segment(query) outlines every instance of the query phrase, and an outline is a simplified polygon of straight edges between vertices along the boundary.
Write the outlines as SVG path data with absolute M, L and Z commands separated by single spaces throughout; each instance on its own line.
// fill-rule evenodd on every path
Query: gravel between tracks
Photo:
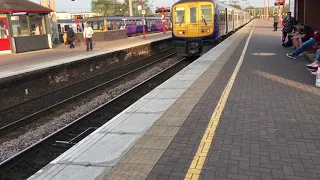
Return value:
M 139 75 L 135 78 L 122 84 L 120 84 L 111 89 L 107 90 L 103 93 L 86 102 L 82 102 L 82 104 L 74 107 L 70 110 L 57 117 L 53 118 L 51 120 L 44 123 L 39 126 L 34 125 L 29 128 L 25 128 L 29 130 L 17 137 L 9 140 L 0 138 L 0 162 L 10 157 L 37 142 L 43 138 L 51 134 L 67 125 L 80 117 L 121 94 L 152 76 L 160 72 L 175 63 L 178 59 L 175 57 L 167 60 L 155 66 L 150 68 Z

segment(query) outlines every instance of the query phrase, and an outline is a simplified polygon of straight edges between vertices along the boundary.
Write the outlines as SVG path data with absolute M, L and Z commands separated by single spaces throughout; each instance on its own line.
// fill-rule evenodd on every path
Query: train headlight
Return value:
M 207 33 L 210 33 L 210 30 L 208 28 Z
M 180 35 L 182 35 L 186 32 L 182 31 L 179 31 L 178 34 Z

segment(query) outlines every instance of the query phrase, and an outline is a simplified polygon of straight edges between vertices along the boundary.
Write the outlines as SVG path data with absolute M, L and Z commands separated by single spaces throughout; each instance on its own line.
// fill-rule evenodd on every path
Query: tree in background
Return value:
M 141 0 L 132 0 L 133 12 L 133 16 L 141 16 L 141 11 L 138 10 L 138 6 L 141 4 L 140 1 Z M 153 14 L 151 10 L 152 6 L 149 4 L 149 0 L 143 0 L 143 3 L 144 9 L 146 12 L 145 16 L 151 16 L 149 15 Z M 124 4 L 123 5 L 123 13 L 125 16 L 129 16 L 129 0 L 125 0 Z
M 238 9 L 242 9 L 242 7 L 240 5 L 236 4 L 231 4 L 231 6 Z
M 119 14 L 119 5 L 120 3 L 116 0 L 95 0 L 93 1 L 92 2 L 92 12 L 96 13 L 102 16 L 113 16 L 117 14 Z

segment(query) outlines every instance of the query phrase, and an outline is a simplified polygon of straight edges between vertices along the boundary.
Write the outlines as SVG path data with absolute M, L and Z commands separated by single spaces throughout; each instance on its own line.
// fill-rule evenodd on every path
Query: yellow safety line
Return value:
M 190 179 L 194 180 L 198 180 L 199 177 L 203 167 L 204 163 L 209 151 L 213 138 L 223 110 L 226 104 L 229 95 L 233 86 L 236 77 L 243 62 L 248 46 L 250 40 L 253 33 L 253 31 L 256 25 L 256 23 L 255 23 L 247 40 L 244 48 L 238 62 L 232 75 L 228 82 L 227 86 L 225 88 L 215 109 L 212 115 L 205 132 L 201 140 L 200 144 L 191 164 L 185 177 L 185 180 Z

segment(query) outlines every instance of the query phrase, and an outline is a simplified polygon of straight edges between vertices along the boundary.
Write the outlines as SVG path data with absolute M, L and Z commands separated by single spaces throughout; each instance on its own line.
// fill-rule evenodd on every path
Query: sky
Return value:
M 90 12 L 91 10 L 90 3 L 91 5 L 91 0 L 73 0 L 75 1 L 67 0 L 55 0 L 56 2 L 56 11 L 59 12 L 63 11 L 68 12 Z M 152 4 L 154 9 L 156 6 L 161 7 L 161 6 L 170 7 L 174 4 L 174 1 L 178 2 L 177 1 L 179 0 L 149 0 L 150 2 L 154 1 L 153 2 Z M 258 6 L 263 6 L 263 4 L 264 0 L 247 0 L 249 3 L 249 5 Z M 241 2 L 241 0 L 238 0 L 242 6 L 246 7 L 247 6 L 246 3 Z M 37 3 L 40 3 L 40 0 L 30 0 Z M 274 1 L 272 0 L 270 0 L 270 3 Z

